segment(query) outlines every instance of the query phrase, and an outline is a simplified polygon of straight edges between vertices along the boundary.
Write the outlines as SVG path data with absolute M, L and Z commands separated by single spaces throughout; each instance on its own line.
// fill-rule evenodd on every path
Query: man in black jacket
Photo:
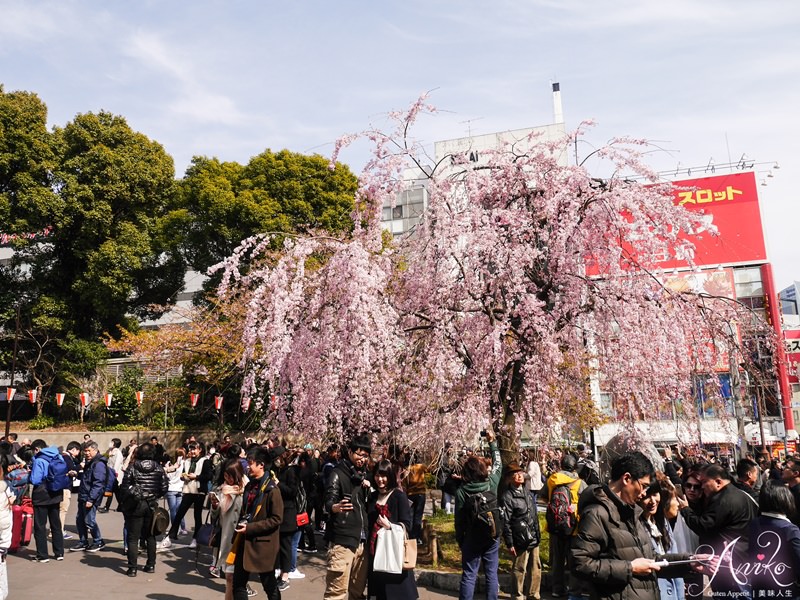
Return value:
M 710 546 L 720 562 L 717 572 L 709 574 L 711 589 L 718 595 L 731 595 L 744 591 L 734 576 L 734 571 L 748 560 L 748 538 L 750 521 L 757 516 L 757 504 L 748 494 L 736 488 L 730 480 L 728 471 L 720 465 L 712 464 L 703 469 L 702 484 L 706 502 L 702 512 L 698 513 L 691 509 L 685 499 L 678 499 L 682 515 L 688 527 L 698 535 L 701 546 Z
M 325 508 L 330 516 L 326 530 L 326 540 L 330 542 L 329 558 L 324 596 L 325 600 L 341 600 L 361 598 L 364 592 L 367 580 L 368 560 L 365 547 L 368 532 L 366 505 L 370 485 L 365 479 L 365 469 L 371 450 L 370 439 L 366 436 L 357 436 L 349 443 L 347 455 L 336 466 L 330 474 L 326 491 Z
M 525 473 L 518 463 L 510 463 L 506 468 L 507 488 L 503 494 L 501 504 L 505 514 L 503 537 L 507 547 L 514 558 L 511 600 L 524 600 L 529 599 L 540 600 L 541 566 L 539 555 L 540 533 L 537 510 L 532 497 L 525 487 Z M 524 586 L 526 574 L 529 582 L 528 587 Z
M 85 463 L 78 496 L 78 508 L 76 518 L 76 525 L 80 541 L 77 545 L 71 547 L 70 551 L 80 551 L 97 552 L 106 546 L 96 519 L 96 511 L 104 496 L 105 487 L 110 475 L 106 459 L 99 452 L 97 443 L 91 440 L 84 443 L 83 448 Z M 93 544 L 88 543 L 88 533 L 92 534 Z
M 758 495 L 754 488 L 758 480 L 758 464 L 747 458 L 742 458 L 737 463 L 736 468 L 737 480 L 732 484 L 749 495 L 758 503 Z

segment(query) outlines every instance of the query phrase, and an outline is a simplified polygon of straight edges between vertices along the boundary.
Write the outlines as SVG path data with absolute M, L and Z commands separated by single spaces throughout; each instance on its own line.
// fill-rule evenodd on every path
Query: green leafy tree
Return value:
M 47 129 L 47 107 L 36 94 L 20 91 L 6 93 L 0 84 L 0 236 L 0 244 L 19 250 L 36 248 L 46 240 L 49 227 L 40 217 L 58 199 L 53 188 L 52 173 L 57 161 L 52 145 L 51 135 Z M 26 381 L 17 383 L 38 391 L 40 399 L 43 391 L 47 391 L 55 378 L 55 363 L 58 352 L 58 339 L 49 325 L 46 308 L 42 307 L 35 311 L 36 295 L 30 288 L 31 279 L 22 253 L 16 251 L 0 268 L 0 364 L 8 368 L 13 361 L 13 348 L 17 346 L 16 361 L 17 372 L 27 372 Z M 41 413 L 41 401 L 37 405 L 37 413 Z
M 36 94 L 22 91 L 6 93 L 0 84 L 0 233 L 18 236 L 19 243 L 24 243 L 26 236 L 46 227 L 36 216 L 46 210 L 54 201 L 55 195 L 51 185 L 51 172 L 55 165 L 55 158 L 47 125 L 47 107 Z
M 109 387 L 109 391 L 112 395 L 112 401 L 110 407 L 105 408 L 106 425 L 133 424 L 139 422 L 139 410 L 136 398 L 136 392 L 144 389 L 145 379 L 141 369 L 135 368 L 126 368 L 118 381 Z
M 176 236 L 185 235 L 184 249 L 188 264 L 200 272 L 228 257 L 242 240 L 258 233 L 269 232 L 304 233 L 314 230 L 345 232 L 351 230 L 357 179 L 346 165 L 338 164 L 331 170 L 328 160 L 318 155 L 305 155 L 284 150 L 278 152 L 266 151 L 252 158 L 246 166 L 231 162 L 222 162 L 215 158 L 195 157 L 182 182 L 182 207 L 172 214 L 169 228 Z
M 183 264 L 175 249 L 161 234 L 162 219 L 175 205 L 174 163 L 161 145 L 132 130 L 122 117 L 101 112 L 79 115 L 65 127 L 54 130 L 54 141 L 59 160 L 54 176 L 57 197 L 39 216 L 41 224 L 52 226 L 53 232 L 46 245 L 39 245 L 28 257 L 40 297 L 50 297 L 61 310 L 52 316 L 63 320 L 63 329 L 84 340 L 96 340 L 105 331 L 114 333 L 120 324 L 130 324 L 129 315 L 152 316 L 164 310 L 153 306 L 166 305 L 182 286 Z

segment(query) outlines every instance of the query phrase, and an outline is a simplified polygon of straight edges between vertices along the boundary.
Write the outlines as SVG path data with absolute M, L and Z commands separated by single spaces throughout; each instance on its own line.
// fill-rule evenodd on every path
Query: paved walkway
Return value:
M 211 558 L 207 548 L 200 551 L 199 570 L 195 568 L 195 551 L 182 544 L 176 544 L 168 551 L 159 551 L 155 574 L 139 573 L 135 579 L 125 576 L 126 560 L 122 553 L 122 514 L 114 512 L 98 515 L 98 522 L 108 546 L 97 553 L 66 552 L 65 560 L 40 564 L 33 561 L 33 544 L 8 557 L 10 599 L 15 600 L 36 600 L 46 598 L 85 598 L 95 600 L 118 599 L 179 600 L 220 600 L 224 594 L 224 580 L 211 578 L 207 573 Z M 289 589 L 281 594 L 284 600 L 321 598 L 324 590 L 325 553 L 311 555 L 300 553 L 298 557 L 298 569 L 307 575 L 305 579 L 292 581 Z M 457 594 L 420 588 L 420 600 L 440 600 L 457 597 Z M 259 592 L 253 600 L 265 599 L 265 593 L 255 579 L 250 585 Z M 68 517 L 67 529 L 74 534 L 74 501 Z M 64 541 L 67 548 L 78 541 L 74 539 Z M 190 537 L 180 539 L 188 545 Z M 140 554 L 140 566 L 145 562 Z M 193 520 L 189 516 L 187 525 Z

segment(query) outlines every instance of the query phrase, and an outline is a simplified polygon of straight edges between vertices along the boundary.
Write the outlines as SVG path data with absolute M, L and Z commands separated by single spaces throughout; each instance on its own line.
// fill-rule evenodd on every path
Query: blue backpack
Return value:
M 48 467 L 47 474 L 44 481 L 46 488 L 49 492 L 57 492 L 71 488 L 72 481 L 68 474 L 69 469 L 66 462 L 60 452 L 48 460 Z M 42 456 L 43 459 L 47 460 L 46 456 Z
M 104 461 L 106 468 L 106 478 L 104 484 L 104 495 L 110 495 L 115 491 L 118 483 L 117 479 L 117 475 L 114 469 L 107 464 L 108 463 Z

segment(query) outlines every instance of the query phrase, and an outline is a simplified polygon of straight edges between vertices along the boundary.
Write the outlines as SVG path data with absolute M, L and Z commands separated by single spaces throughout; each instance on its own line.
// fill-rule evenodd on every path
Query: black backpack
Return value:
M 587 485 L 597 485 L 601 483 L 601 481 L 598 464 L 588 459 L 581 459 L 578 463 L 577 472 L 580 478 L 584 480 Z
M 467 495 L 465 499 L 465 507 L 468 512 L 468 521 L 470 525 L 470 530 L 468 534 L 473 539 L 490 541 L 499 538 L 503 531 L 504 523 L 504 514 L 499 505 L 497 496 L 494 491 L 488 490 Z

